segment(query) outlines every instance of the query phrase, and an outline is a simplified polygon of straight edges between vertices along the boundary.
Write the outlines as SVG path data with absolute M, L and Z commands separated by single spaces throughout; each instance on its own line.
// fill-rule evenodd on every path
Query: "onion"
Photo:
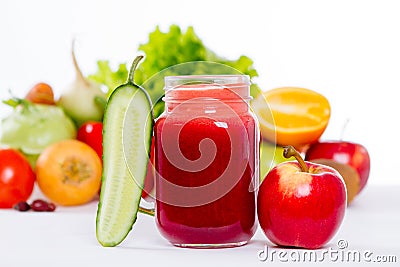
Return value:
M 70 84 L 61 94 L 58 103 L 64 110 L 79 126 L 88 121 L 102 121 L 106 99 L 106 94 L 101 89 L 100 85 L 84 77 L 78 65 L 74 50 L 74 40 L 72 43 L 72 57 L 76 75 L 75 81 Z

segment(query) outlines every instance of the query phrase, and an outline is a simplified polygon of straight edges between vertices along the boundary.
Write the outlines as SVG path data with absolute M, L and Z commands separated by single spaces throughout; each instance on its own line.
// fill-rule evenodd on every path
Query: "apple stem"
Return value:
M 284 147 L 283 156 L 286 158 L 295 157 L 295 158 L 298 162 L 303 173 L 304 172 L 309 172 L 309 168 L 308 167 L 304 161 L 300 154 L 294 147 L 289 145 Z

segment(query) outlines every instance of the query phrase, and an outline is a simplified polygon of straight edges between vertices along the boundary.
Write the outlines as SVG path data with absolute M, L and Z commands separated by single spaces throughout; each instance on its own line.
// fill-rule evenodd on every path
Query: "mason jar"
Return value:
M 165 110 L 156 122 L 154 129 L 155 147 L 156 193 L 156 220 L 158 229 L 165 238 L 174 245 L 182 247 L 231 247 L 244 245 L 251 239 L 256 230 L 256 193 L 259 177 L 259 143 L 260 137 L 257 119 L 250 109 L 250 78 L 246 75 L 191 75 L 187 76 L 165 76 Z

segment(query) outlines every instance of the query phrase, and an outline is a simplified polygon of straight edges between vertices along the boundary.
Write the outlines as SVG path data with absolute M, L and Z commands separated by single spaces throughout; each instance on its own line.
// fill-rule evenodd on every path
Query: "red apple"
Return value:
M 285 157 L 295 156 L 298 161 L 284 162 L 276 166 L 269 172 L 259 188 L 257 203 L 259 223 L 262 229 L 269 240 L 277 245 L 299 247 L 310 249 L 315 249 L 323 246 L 335 235 L 343 220 L 346 207 L 346 188 L 343 180 L 339 173 L 332 168 L 327 166 L 309 162 L 304 162 L 300 155 L 293 147 L 290 146 L 285 148 Z
M 367 182 L 369 176 L 370 170 L 370 159 L 369 154 L 366 148 L 360 144 L 342 141 L 326 141 L 322 142 L 313 143 L 306 152 L 305 157 L 306 161 L 310 161 L 318 159 L 328 159 L 336 161 L 336 162 L 349 165 L 355 169 L 358 173 L 360 177 L 360 186 L 359 193 L 364 188 Z

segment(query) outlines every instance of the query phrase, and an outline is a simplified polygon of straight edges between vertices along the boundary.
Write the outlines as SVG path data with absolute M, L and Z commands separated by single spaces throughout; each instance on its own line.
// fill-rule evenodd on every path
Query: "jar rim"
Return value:
M 228 86 L 232 88 L 237 86 L 250 85 L 250 79 L 249 75 L 181 75 L 177 76 L 167 76 L 164 78 L 165 82 L 164 91 L 168 91 L 184 85 L 199 84 L 230 85 Z

